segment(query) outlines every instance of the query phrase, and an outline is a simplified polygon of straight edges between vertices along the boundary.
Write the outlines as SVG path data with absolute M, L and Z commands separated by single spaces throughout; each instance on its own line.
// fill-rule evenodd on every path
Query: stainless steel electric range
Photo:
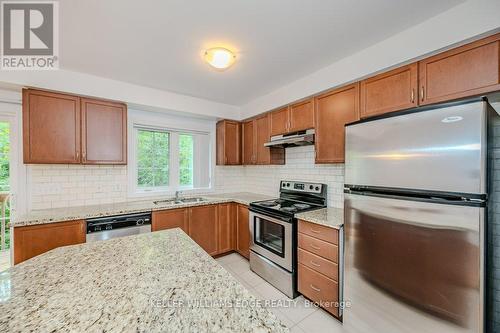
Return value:
M 249 225 L 250 229 L 250 269 L 291 298 L 298 296 L 297 287 L 297 220 L 294 214 L 326 207 L 326 198 L 327 188 L 325 184 L 290 181 L 280 181 L 280 197 L 276 199 L 250 203 Z

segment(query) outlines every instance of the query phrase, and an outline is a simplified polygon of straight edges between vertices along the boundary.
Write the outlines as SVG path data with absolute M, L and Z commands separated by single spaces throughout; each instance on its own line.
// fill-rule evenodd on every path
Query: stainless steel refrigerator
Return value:
M 478 99 L 463 102 L 413 110 L 399 115 L 354 123 L 346 127 L 345 200 L 345 258 L 343 323 L 348 332 L 418 333 L 483 332 L 484 316 L 485 237 L 487 188 L 487 138 L 488 118 L 496 115 L 486 100 Z

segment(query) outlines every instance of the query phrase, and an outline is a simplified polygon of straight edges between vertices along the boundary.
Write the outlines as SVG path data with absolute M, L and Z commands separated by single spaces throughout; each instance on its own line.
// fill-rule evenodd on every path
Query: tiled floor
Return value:
M 301 333 L 330 332 L 332 333 L 343 332 L 341 323 L 321 308 L 312 306 L 302 295 L 295 299 L 296 303 L 289 307 L 270 308 L 282 321 L 286 325 L 289 327 L 292 333 Z M 223 257 L 217 258 L 216 260 L 258 298 L 264 300 L 288 300 L 288 297 L 283 294 L 271 285 L 250 270 L 249 262 L 238 254 L 234 253 Z

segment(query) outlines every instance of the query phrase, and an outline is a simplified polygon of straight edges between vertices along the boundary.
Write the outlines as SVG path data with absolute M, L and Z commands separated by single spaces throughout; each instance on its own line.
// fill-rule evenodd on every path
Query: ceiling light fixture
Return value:
M 224 70 L 230 67 L 235 61 L 236 56 L 229 50 L 225 48 L 219 47 L 211 48 L 205 51 L 204 57 L 206 62 L 213 67 L 218 70 Z

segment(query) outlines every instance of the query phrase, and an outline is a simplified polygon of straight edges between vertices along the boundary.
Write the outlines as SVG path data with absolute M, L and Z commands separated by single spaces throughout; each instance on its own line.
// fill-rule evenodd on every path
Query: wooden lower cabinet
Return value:
M 86 223 L 81 219 L 76 221 L 62 222 L 28 226 L 14 228 L 14 264 L 16 264 L 58 247 L 83 243 L 86 241 Z
M 339 290 L 338 279 L 339 275 L 338 258 L 339 253 L 338 249 L 339 235 L 338 230 L 299 220 L 298 227 L 298 291 L 311 300 L 322 304 L 324 309 L 340 319 L 339 314 Z
M 238 204 L 237 209 L 237 231 L 236 229 L 237 236 L 236 238 L 237 242 L 236 247 L 236 251 L 249 260 L 250 248 L 250 242 L 249 219 L 249 213 L 247 205 Z
M 189 236 L 209 254 L 215 256 L 218 252 L 218 205 L 206 205 L 208 206 L 189 207 Z
M 236 204 L 232 203 L 226 204 L 220 204 L 218 207 L 218 249 L 217 253 L 220 254 L 232 251 L 234 250 L 236 241 L 235 240 L 236 225 L 237 215 L 236 208 Z
M 188 210 L 183 208 L 179 209 L 175 209 L 159 211 L 152 212 L 152 231 L 158 231 L 168 229 L 177 228 L 181 228 L 185 233 L 189 234 L 188 219 Z
M 324 305 L 324 309 L 338 317 L 339 313 L 337 304 L 338 302 L 338 282 L 333 280 L 318 272 L 300 263 L 298 265 L 298 290 L 306 297 L 314 301 Z
M 237 222 L 241 205 L 246 210 L 247 230 L 248 235 L 248 211 L 246 206 L 233 203 L 223 203 L 225 204 L 199 206 L 188 208 L 173 209 L 153 212 L 152 217 L 152 231 L 157 231 L 175 228 L 181 228 L 198 244 L 209 254 L 213 256 L 229 252 L 236 250 L 237 242 Z M 243 254 L 248 257 L 249 253 Z M 245 237 L 248 241 L 248 236 Z

